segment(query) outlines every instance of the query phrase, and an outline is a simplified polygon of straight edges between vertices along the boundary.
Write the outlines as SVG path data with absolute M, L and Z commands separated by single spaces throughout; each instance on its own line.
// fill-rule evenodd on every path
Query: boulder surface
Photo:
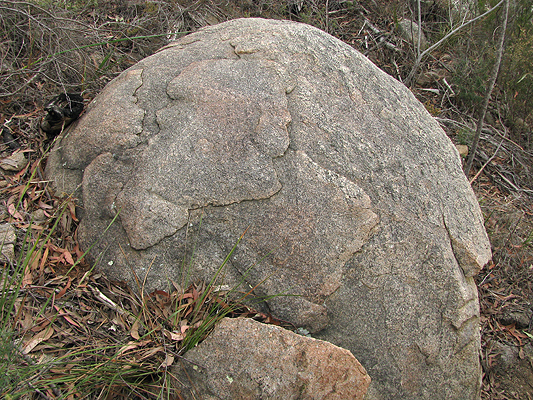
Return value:
M 208 398 L 222 400 L 252 400 L 256 399 L 273 400 L 348 400 L 362 400 L 371 381 L 365 370 L 349 351 L 323 341 L 303 336 L 276 326 L 263 324 L 250 319 L 231 319 L 225 318 L 216 327 L 212 334 L 197 347 L 187 353 L 186 360 L 173 369 L 173 375 L 181 382 L 182 396 L 185 400 L 201 398 Z
M 350 46 L 313 27 L 287 21 L 240 19 L 209 27 L 174 42 L 122 73 L 99 94 L 50 155 L 46 175 L 55 182 L 57 192 L 78 193 L 82 214 L 78 240 L 86 248 L 96 243 L 90 254 L 111 277 L 144 284 L 147 291 L 197 279 L 210 280 L 239 237 L 247 231 L 224 271 L 225 284 L 236 285 L 243 281 L 259 295 L 292 294 L 269 299 L 264 307 L 275 316 L 312 331 L 315 336 L 350 350 L 372 377 L 368 399 L 478 399 L 480 387 L 478 297 L 473 277 L 492 256 L 478 203 L 461 169 L 458 152 L 432 117 L 404 86 L 380 70 Z

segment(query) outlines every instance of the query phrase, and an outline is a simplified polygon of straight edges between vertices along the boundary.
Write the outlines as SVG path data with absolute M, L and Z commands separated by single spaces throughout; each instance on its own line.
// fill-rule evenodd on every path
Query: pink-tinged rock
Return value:
M 263 324 L 250 319 L 232 319 L 226 318 L 220 322 L 210 336 L 203 342 L 185 355 L 186 360 L 173 371 L 183 386 L 181 395 L 186 399 L 204 398 L 225 400 L 268 399 L 288 400 L 293 399 L 323 399 L 332 400 L 363 399 L 370 382 L 370 378 L 363 367 L 349 351 L 327 342 L 300 335 L 276 326 Z

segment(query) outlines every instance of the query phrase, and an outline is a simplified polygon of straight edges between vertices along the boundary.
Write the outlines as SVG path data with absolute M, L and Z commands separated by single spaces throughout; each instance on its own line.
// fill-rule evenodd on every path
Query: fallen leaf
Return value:
M 80 325 L 78 324 L 70 318 L 69 314 L 65 312 L 62 312 L 60 308 L 56 305 L 54 303 L 53 307 L 59 312 L 58 316 L 61 316 L 71 324 L 75 326 L 80 328 Z
M 39 200 L 38 206 L 43 209 L 53 209 L 53 206 L 49 205 L 45 203 L 41 200 Z
M 8 209 L 8 213 L 16 219 L 16 220 L 23 221 L 23 217 L 22 216 L 16 209 L 15 205 L 13 204 L 9 204 Z
M 58 299 L 60 299 L 66 292 L 71 285 L 72 280 L 69 276 L 68 281 L 64 288 L 57 294 L 55 298 Z
M 174 360 L 174 356 L 167 354 L 165 359 L 162 364 L 161 364 L 159 368 L 167 368 L 171 366 L 173 364 Z
M 69 202 L 68 205 L 71 217 L 75 222 L 79 222 L 79 221 L 76 216 L 75 208 L 75 204 L 73 202 Z
M 41 260 L 41 265 L 40 263 L 39 270 L 41 276 L 43 274 L 46 261 L 48 259 L 49 249 L 48 247 L 45 247 L 44 254 Z
M 170 295 L 166 292 L 162 290 L 155 290 L 155 291 L 151 293 L 151 295 L 155 295 L 156 294 L 166 297 L 170 297 Z
M 137 348 L 139 345 L 140 344 L 130 341 L 118 351 L 117 355 L 121 355 L 130 350 Z
M 193 326 L 193 327 L 197 329 L 198 328 L 205 322 L 202 320 L 200 320 L 196 322 Z
M 25 175 L 28 169 L 29 165 L 29 163 L 27 163 L 26 166 L 15 175 L 13 177 L 13 182 L 18 182 L 23 175 Z M 26 185 L 20 185 L 24 187 Z
M 132 326 L 131 331 L 130 329 L 130 334 L 134 339 L 139 340 L 140 338 L 139 332 L 138 331 L 140 323 L 139 319 L 136 319 Z
M 166 337 L 171 340 L 176 341 L 180 341 L 185 339 L 185 334 L 179 332 L 173 331 L 164 330 L 163 332 Z
M 26 287 L 31 285 L 33 283 L 33 279 L 32 270 L 30 265 L 27 265 L 25 269 L 25 273 L 22 282 L 22 287 Z
M 31 311 L 29 312 L 25 312 L 23 311 L 24 318 L 19 320 L 19 323 L 23 331 L 29 330 L 33 325 L 34 321 L 33 315 L 32 315 Z
M 47 327 L 43 330 L 38 333 L 30 339 L 30 340 L 26 345 L 23 350 L 23 354 L 27 354 L 33 350 L 38 344 L 44 341 L 49 339 L 54 333 L 54 330 L 51 325 L 47 325 Z
M 528 337 L 521 332 L 522 331 L 516 330 L 515 324 L 513 322 L 513 324 L 506 326 L 504 326 L 504 329 L 519 342 L 519 345 L 522 346 L 522 339 L 526 338 Z
M 38 270 L 40 263 L 42 254 L 40 250 L 31 254 L 30 263 L 29 262 L 31 270 L 34 271 Z
M 75 263 L 70 252 L 66 250 L 65 250 L 63 254 L 64 257 L 66 262 L 70 265 L 74 265 Z
M 84 254 L 79 247 L 79 244 L 76 242 L 74 249 L 74 251 L 79 259 L 80 258 L 84 255 L 82 254 Z
M 163 350 L 165 349 L 161 346 L 158 346 L 158 347 L 147 350 L 142 357 L 138 360 L 139 362 L 156 354 L 159 352 L 165 351 Z
M 177 300 L 180 301 L 178 300 L 183 300 L 189 298 L 193 298 L 193 294 L 189 292 L 188 292 L 186 293 L 185 293 L 179 296 Z
M 185 334 L 185 333 L 190 326 L 188 325 L 188 321 L 186 320 L 182 320 L 180 323 L 180 328 L 181 334 Z

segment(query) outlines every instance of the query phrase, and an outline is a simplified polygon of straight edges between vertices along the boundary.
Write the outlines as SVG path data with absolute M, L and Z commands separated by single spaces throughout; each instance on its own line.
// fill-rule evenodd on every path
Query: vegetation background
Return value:
M 491 96 L 469 178 L 481 204 L 495 257 L 478 276 L 482 328 L 483 399 L 533 399 L 533 223 L 532 219 L 533 173 L 533 6 L 529 0 L 364 0 L 358 1 L 336 0 L 157 0 L 47 0 L 13 1 L 0 0 L 0 121 L 4 142 L 0 146 L 2 159 L 21 152 L 29 162 L 23 168 L 2 172 L 0 218 L 16 227 L 16 258 L 3 260 L 0 366 L 0 391 L 5 398 L 121 398 L 179 397 L 166 368 L 182 356 L 183 341 L 189 332 L 198 332 L 196 341 L 209 332 L 193 325 L 208 322 L 210 313 L 220 301 L 210 285 L 193 286 L 176 284 L 176 291 L 155 293 L 139 298 L 119 283 L 110 282 L 86 265 L 76 240 L 77 219 L 73 207 L 75 199 L 50 194 L 42 173 L 51 140 L 38 129 L 47 102 L 59 93 L 80 92 L 88 104 L 113 77 L 169 42 L 204 26 L 242 17 L 287 19 L 311 24 L 334 35 L 370 58 L 378 67 L 408 85 L 457 145 L 471 146 L 484 97 L 489 89 Z M 494 91 L 487 84 L 498 54 L 497 37 L 501 34 L 504 5 L 509 1 L 510 8 L 500 69 Z M 224 311 L 276 322 L 247 308 L 221 306 Z

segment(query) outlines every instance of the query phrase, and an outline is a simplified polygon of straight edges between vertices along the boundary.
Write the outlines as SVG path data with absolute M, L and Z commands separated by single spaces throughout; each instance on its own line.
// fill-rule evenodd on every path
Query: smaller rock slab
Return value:
M 299 335 L 279 327 L 260 323 L 250 319 L 232 319 L 226 318 L 220 322 L 210 336 L 194 349 L 188 352 L 185 357 L 191 362 L 184 362 L 173 371 L 183 386 L 182 396 L 186 399 L 207 398 L 224 400 L 245 399 L 325 399 L 330 400 L 363 399 L 371 379 L 351 352 L 327 342 Z

